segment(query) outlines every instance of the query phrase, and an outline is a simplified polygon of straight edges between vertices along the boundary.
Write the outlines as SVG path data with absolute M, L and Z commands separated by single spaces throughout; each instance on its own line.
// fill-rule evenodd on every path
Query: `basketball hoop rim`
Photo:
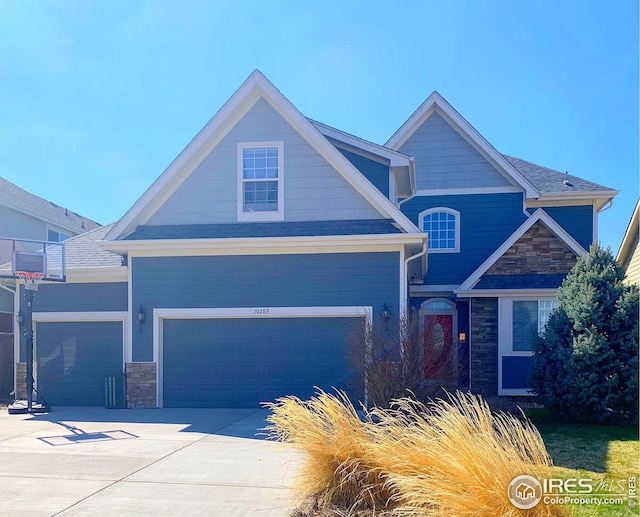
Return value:
M 24 282 L 25 290 L 37 290 L 40 283 L 44 278 L 44 273 L 40 272 L 15 271 L 15 275 Z

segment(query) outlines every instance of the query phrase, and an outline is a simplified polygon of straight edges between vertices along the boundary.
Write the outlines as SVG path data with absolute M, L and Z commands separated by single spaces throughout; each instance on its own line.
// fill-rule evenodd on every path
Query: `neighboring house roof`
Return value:
M 100 226 L 98 223 L 74 212 L 68 209 L 57 205 L 40 197 L 30 193 L 5 179 L 0 176 L 0 204 L 7 206 L 15 210 L 26 214 L 48 223 L 61 229 L 68 230 L 77 234 L 92 230 Z
M 115 275 L 126 282 L 126 272 L 127 268 L 124 264 L 122 256 L 105 250 L 98 244 L 113 227 L 115 222 L 92 230 L 68 239 L 63 243 L 65 256 L 65 266 L 67 281 L 71 278 L 76 277 L 84 278 L 96 274 L 102 275 L 107 274 Z M 0 275 L 11 275 L 12 269 L 11 262 L 0 265 Z M 55 253 L 59 257 L 57 250 L 47 252 L 50 254 Z
M 292 222 L 274 222 L 257 224 L 251 223 L 209 224 L 140 226 L 131 234 L 123 240 L 187 239 L 210 238 L 284 237 L 305 236 L 354 235 L 389 234 L 402 232 L 394 225 L 392 220 L 348 220 L 326 221 Z
M 577 193 L 600 193 L 611 196 L 615 196 L 618 191 L 578 177 L 570 174 L 547 168 L 525 160 L 507 155 L 503 155 L 512 165 L 536 187 L 542 195 L 549 193 L 576 194 Z
M 436 111 L 455 128 L 461 133 L 463 137 L 488 159 L 507 179 L 523 188 L 528 198 L 537 198 L 539 193 L 532 183 L 524 176 L 499 152 L 435 90 L 418 108 L 409 118 L 391 137 L 384 145 L 394 149 L 399 149 L 402 145 L 422 124 L 428 117 Z
M 638 235 L 640 227 L 640 199 L 638 199 L 626 230 L 616 257 L 617 262 L 622 265 L 626 264 L 634 250 L 634 243 L 637 247 L 638 239 Z
M 69 239 L 64 242 L 65 247 L 66 269 L 67 271 L 97 268 L 104 268 L 123 267 L 123 257 L 117 254 L 107 251 L 100 246 L 97 241 L 102 241 L 106 235 L 113 227 L 117 223 L 113 223 L 93 230 Z
M 475 288 L 479 288 L 478 285 L 482 277 L 489 269 L 514 244 L 538 221 L 542 223 L 550 230 L 578 256 L 584 255 L 586 251 L 581 245 L 541 208 L 539 208 L 533 214 L 529 216 L 521 226 L 492 254 L 464 281 L 456 291 L 458 293 L 467 292 Z
M 145 224 L 155 212 L 184 181 L 228 133 L 254 103 L 262 97 L 358 192 L 382 215 L 395 220 L 406 233 L 421 233 L 419 229 L 387 198 L 374 186 L 318 130 L 315 126 L 300 113 L 265 77 L 262 73 L 256 70 L 249 77 L 190 143 L 106 236 L 106 240 L 115 240 L 133 231 L 137 226 Z

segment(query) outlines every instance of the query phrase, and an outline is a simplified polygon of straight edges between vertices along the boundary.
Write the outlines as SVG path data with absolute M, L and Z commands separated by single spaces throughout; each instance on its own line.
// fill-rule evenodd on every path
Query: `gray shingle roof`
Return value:
M 503 155 L 512 165 L 542 193 L 560 193 L 583 192 L 613 191 L 614 189 L 597 184 L 570 174 L 565 173 L 535 164 L 519 158 Z M 563 183 L 567 181 L 569 185 Z
M 26 191 L 5 179 L 0 176 L 0 203 L 43 220 L 64 229 L 70 229 L 77 233 L 82 233 L 100 227 L 99 223 L 96 222 Z
M 109 224 L 111 225 L 102 226 L 90 231 L 64 241 L 66 271 L 82 269 L 105 268 L 121 267 L 125 269 L 123 265 L 123 260 L 121 256 L 105 250 L 97 242 L 103 240 L 107 233 L 116 223 Z M 12 267 L 10 262 L 0 265 L 0 275 L 4 275 L 11 274 Z M 48 256 L 54 255 L 54 262 L 59 260 L 59 252 L 57 247 L 48 250 Z
M 565 277 L 563 274 L 536 274 L 508 275 L 484 275 L 478 283 L 474 287 L 474 289 L 513 289 L 536 288 L 540 289 L 547 288 L 556 288 L 561 285 Z
M 127 236 L 124 240 L 178 239 L 223 238 L 272 237 L 349 235 L 384 234 L 401 233 L 391 220 L 385 219 L 377 220 L 349 220 L 327 221 L 257 223 L 235 223 L 227 224 L 139 226 L 133 233 Z
M 104 239 L 109 230 L 116 224 L 114 223 L 108 225 L 102 226 L 93 230 L 69 239 L 65 241 L 66 265 L 67 270 L 110 267 L 118 267 L 122 266 L 122 257 L 114 253 L 105 250 L 96 242 Z

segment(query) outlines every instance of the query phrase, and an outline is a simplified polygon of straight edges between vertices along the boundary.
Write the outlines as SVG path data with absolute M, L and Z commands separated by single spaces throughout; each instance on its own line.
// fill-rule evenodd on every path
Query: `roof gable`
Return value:
M 418 193 L 476 188 L 503 190 L 508 189 L 518 192 L 523 191 L 513 179 L 498 169 L 480 152 L 435 109 L 416 129 L 401 146 L 400 150 L 415 157 L 416 175 L 416 185 Z
M 239 224 L 238 209 L 238 144 L 249 142 L 271 142 L 280 144 L 284 154 L 279 158 L 282 169 L 281 181 L 283 213 L 282 220 L 288 223 L 299 221 L 354 219 L 381 219 L 380 213 L 281 116 L 264 98 L 259 98 L 247 112 L 147 221 L 147 225 L 222 224 Z M 265 227 L 263 221 L 258 227 Z
M 581 256 L 587 251 L 542 209 L 538 209 L 489 257 L 462 283 L 457 291 L 460 292 L 474 289 L 486 273 L 497 273 L 498 266 L 500 259 L 511 250 L 513 250 L 513 257 L 519 257 L 526 262 L 527 256 L 522 257 L 521 252 L 517 250 L 517 243 L 524 235 L 532 229 L 536 223 L 540 223 L 564 244 L 568 251 L 576 256 Z M 529 274 L 528 270 L 518 271 L 517 266 L 514 262 L 514 264 L 508 264 L 508 269 L 513 273 Z M 564 271 L 551 271 L 552 274 L 560 274 Z
M 443 98 L 438 92 L 434 91 L 397 131 L 391 137 L 384 145 L 393 149 L 399 149 L 420 126 L 435 112 L 441 116 L 486 159 L 493 166 L 507 178 L 519 185 L 525 192 L 528 197 L 538 197 L 538 191 L 531 183 Z
M 420 231 L 336 149 L 257 69 L 249 77 L 219 111 L 115 226 L 107 236 L 107 240 L 115 240 L 134 230 L 136 226 L 145 224 L 156 211 L 174 192 L 259 99 L 263 98 L 354 188 L 385 218 L 393 219 L 405 232 L 416 233 Z

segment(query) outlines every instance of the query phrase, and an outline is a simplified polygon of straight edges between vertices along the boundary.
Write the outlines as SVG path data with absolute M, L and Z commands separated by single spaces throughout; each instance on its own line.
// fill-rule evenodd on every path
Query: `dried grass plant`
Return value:
M 396 399 L 389 409 L 374 408 L 361 419 L 345 394 L 332 395 L 320 391 L 317 396 L 307 401 L 287 396 L 267 405 L 272 412 L 268 429 L 272 438 L 290 442 L 305 454 L 305 462 L 300 473 L 298 486 L 302 496 L 314 501 L 317 512 L 304 515 L 363 515 L 363 509 L 368 509 L 369 515 L 469 517 L 473 516 L 540 517 L 568 515 L 562 507 L 539 504 L 531 510 L 518 510 L 507 498 L 507 485 L 519 474 L 529 474 L 539 478 L 550 475 L 552 464 L 538 430 L 528 421 L 505 413 L 493 414 L 485 400 L 475 395 L 458 393 L 424 404 L 408 398 Z

